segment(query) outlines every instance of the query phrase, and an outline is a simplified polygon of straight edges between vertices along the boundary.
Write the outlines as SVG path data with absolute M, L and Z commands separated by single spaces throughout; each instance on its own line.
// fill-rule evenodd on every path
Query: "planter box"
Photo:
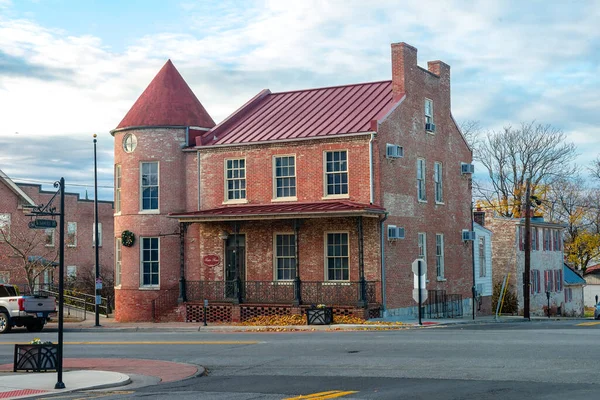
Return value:
M 333 323 L 333 309 L 330 307 L 326 307 L 324 308 L 316 308 L 306 309 L 307 323 L 309 325 L 328 325 Z
M 50 370 L 55 371 L 57 367 L 57 362 L 58 344 L 15 344 L 13 372 L 20 370 L 36 372 L 48 371 Z

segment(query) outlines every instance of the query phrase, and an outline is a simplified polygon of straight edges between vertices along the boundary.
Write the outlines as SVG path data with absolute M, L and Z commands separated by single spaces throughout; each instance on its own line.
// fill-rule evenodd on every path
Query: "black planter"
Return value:
M 15 344 L 14 357 L 13 372 L 20 370 L 36 372 L 55 371 L 57 367 L 57 360 L 58 344 Z
M 333 323 L 333 309 L 330 307 L 326 307 L 324 308 L 314 308 L 306 309 L 307 323 L 309 325 L 328 325 Z

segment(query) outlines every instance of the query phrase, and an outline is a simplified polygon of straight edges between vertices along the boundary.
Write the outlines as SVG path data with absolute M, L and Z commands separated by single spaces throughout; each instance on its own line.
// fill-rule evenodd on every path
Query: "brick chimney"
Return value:
M 449 108 L 451 104 L 450 85 L 450 66 L 447 64 L 439 60 L 434 61 L 428 61 L 428 71 L 440 77 L 440 94 L 444 99 L 447 103 Z
M 392 87 L 394 97 L 406 92 L 409 85 L 414 80 L 413 77 L 416 72 L 417 66 L 417 49 L 409 44 L 403 42 L 391 44 L 392 62 Z
M 473 213 L 474 217 L 474 222 L 475 222 L 482 226 L 485 226 L 485 212 L 481 211 L 476 211 Z

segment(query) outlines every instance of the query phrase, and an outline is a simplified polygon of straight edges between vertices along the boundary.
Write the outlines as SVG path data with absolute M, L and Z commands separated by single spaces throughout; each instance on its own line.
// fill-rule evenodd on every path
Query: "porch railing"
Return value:
M 321 282 L 296 280 L 287 282 L 269 281 L 186 281 L 186 296 L 188 301 L 201 301 L 205 300 L 221 302 L 227 302 L 238 301 L 246 303 L 256 303 L 279 304 L 292 303 L 296 302 L 300 304 L 325 304 L 333 306 L 354 305 L 360 300 L 361 282 Z M 375 281 L 367 281 L 365 290 L 367 303 L 375 303 L 379 282 Z

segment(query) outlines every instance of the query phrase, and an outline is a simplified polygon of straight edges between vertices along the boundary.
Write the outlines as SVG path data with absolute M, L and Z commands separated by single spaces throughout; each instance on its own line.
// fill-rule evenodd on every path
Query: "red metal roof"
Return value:
M 197 145 L 217 145 L 318 137 L 340 134 L 367 132 L 372 131 L 371 122 L 391 107 L 397 99 L 393 98 L 391 81 L 377 82 L 276 93 L 263 91 L 220 124 L 204 135 Z
M 255 204 L 257 205 L 237 205 L 227 206 L 193 212 L 169 214 L 169 216 L 182 219 L 211 219 L 243 217 L 276 216 L 283 218 L 289 217 L 290 215 L 307 214 L 325 214 L 325 216 L 340 214 L 381 214 L 385 212 L 385 209 L 379 206 L 364 204 L 348 201 L 325 201 L 323 202 L 297 203 Z
M 120 129 L 128 127 L 149 126 L 195 126 L 207 128 L 211 128 L 215 126 L 214 122 L 170 60 L 169 59 L 138 99 L 120 123 L 116 129 Z
M 598 264 L 586 268 L 584 275 L 595 272 L 600 271 L 600 264 Z

